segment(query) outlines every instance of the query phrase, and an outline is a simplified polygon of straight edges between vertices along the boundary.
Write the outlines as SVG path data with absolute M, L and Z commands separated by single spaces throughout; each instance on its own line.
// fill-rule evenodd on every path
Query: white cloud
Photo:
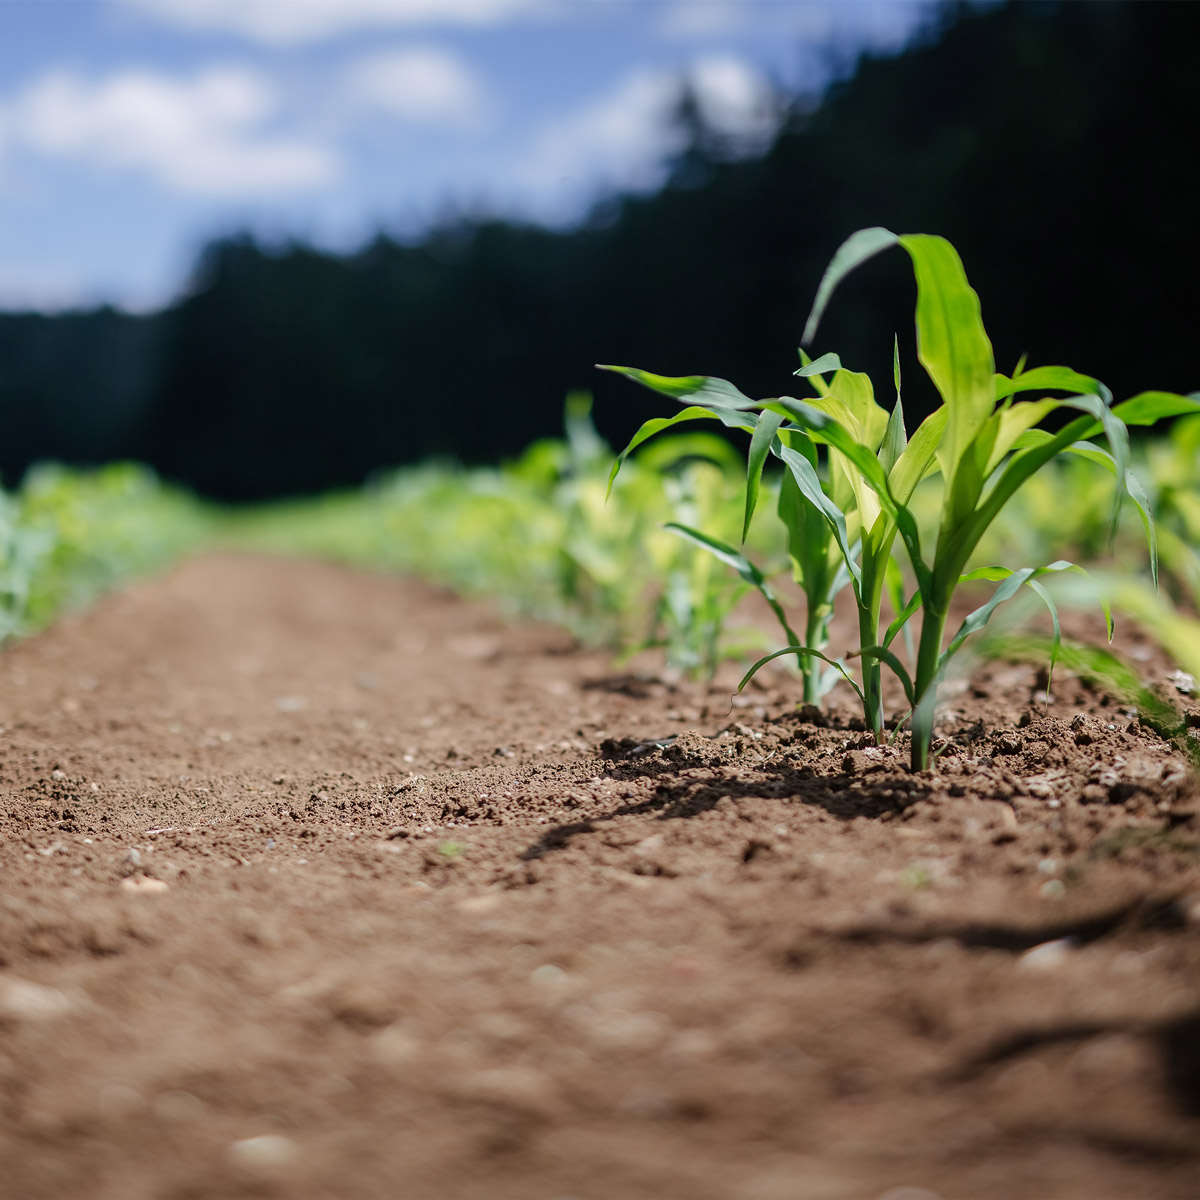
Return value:
M 663 123 L 677 89 L 675 80 L 659 72 L 644 68 L 627 77 L 618 88 L 589 107 L 552 123 L 538 136 L 532 151 L 517 169 L 518 178 L 538 190 L 581 175 L 586 183 L 616 176 L 626 183 L 646 182 L 639 178 L 667 149 Z
M 549 6 L 547 0 L 115 0 L 122 4 L 168 24 L 199 31 L 229 33 L 276 45 L 290 45 L 336 37 L 366 29 L 397 28 L 440 25 L 481 26 L 499 24 Z
M 590 190 L 599 185 L 640 188 L 655 185 L 661 177 L 663 158 L 682 148 L 683 133 L 671 120 L 685 81 L 689 83 L 706 121 L 715 131 L 751 144 L 769 135 L 776 126 L 771 90 L 761 73 L 744 60 L 725 54 L 698 59 L 687 71 L 641 68 L 625 78 L 614 90 L 591 105 L 546 127 L 514 174 L 519 184 L 543 195 L 562 191 L 563 185 Z
M 346 95 L 350 104 L 380 111 L 403 122 L 420 125 L 473 125 L 481 120 L 486 110 L 486 92 L 476 76 L 462 59 L 437 47 L 412 46 L 380 52 L 355 60 L 346 71 Z
M 57 71 L 42 77 L 0 110 L 0 126 L 7 128 L 9 141 L 49 156 L 84 162 L 100 168 L 140 172 L 176 192 L 223 197 L 245 197 L 321 186 L 333 180 L 341 168 L 331 152 L 317 143 L 264 132 L 262 126 L 277 110 L 277 98 L 261 75 L 243 68 L 224 67 L 207 69 L 190 80 L 178 80 L 146 70 L 128 70 L 92 83 L 69 71 Z
M 729 55 L 701 58 L 690 71 L 689 78 L 704 117 L 716 131 L 733 137 L 756 141 L 770 135 L 776 127 L 776 115 L 772 92 L 762 74 L 743 60 Z

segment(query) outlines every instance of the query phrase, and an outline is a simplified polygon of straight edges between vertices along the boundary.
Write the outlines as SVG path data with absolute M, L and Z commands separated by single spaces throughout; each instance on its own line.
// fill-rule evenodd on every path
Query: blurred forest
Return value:
M 492 462 L 560 429 L 563 397 L 571 387 L 593 388 L 600 432 L 620 441 L 663 401 L 592 368 L 593 362 L 629 363 L 667 374 L 706 373 L 729 377 L 754 396 L 793 393 L 798 336 L 822 270 L 844 236 L 866 225 L 944 234 L 956 244 L 979 293 L 1001 370 L 1027 351 L 1033 363 L 1062 362 L 1105 380 L 1120 398 L 1149 386 L 1188 391 L 1200 388 L 1200 97 L 1195 65 L 1200 5 L 1149 0 L 1024 1 L 992 7 L 945 6 L 927 32 L 898 57 L 860 59 L 819 103 L 785 97 L 786 119 L 765 154 L 742 159 L 702 124 L 685 95 L 678 110 L 690 139 L 657 194 L 603 198 L 580 228 L 561 232 L 503 220 L 458 220 L 404 244 L 385 235 L 343 257 L 298 244 L 276 250 L 236 236 L 205 250 L 184 299 L 161 313 L 136 317 L 108 309 L 56 316 L 0 314 L 0 469 L 10 486 L 30 463 L 49 458 L 78 463 L 133 456 L 212 497 L 247 501 L 358 483 L 374 470 L 437 455 Z M 912 268 L 898 253 L 875 260 L 838 293 L 813 352 L 836 349 L 848 365 L 872 371 L 890 403 L 892 333 L 911 344 Z M 904 363 L 906 411 L 920 411 L 923 385 L 909 344 Z

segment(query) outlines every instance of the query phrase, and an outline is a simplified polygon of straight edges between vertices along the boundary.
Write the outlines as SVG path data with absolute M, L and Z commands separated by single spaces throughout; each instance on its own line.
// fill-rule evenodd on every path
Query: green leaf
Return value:
M 796 370 L 794 374 L 801 377 L 809 377 L 838 371 L 842 368 L 839 356 L 835 353 L 827 353 L 814 360 L 808 360 L 802 349 L 801 353 L 803 364 L 801 368 Z
M 760 592 L 771 608 L 790 643 L 799 640 L 790 627 L 784 610 L 760 570 L 735 548 L 720 540 L 688 526 L 672 522 L 663 527 L 700 547 L 735 570 L 742 579 Z
M 900 366 L 897 340 L 894 347 L 894 376 L 896 392 L 895 404 L 888 420 L 879 451 L 878 456 L 884 471 L 890 474 L 908 444 L 905 426 L 900 384 Z
M 741 475 L 743 468 L 742 456 L 726 439 L 713 432 L 694 430 L 675 433 L 672 437 L 641 448 L 638 457 L 639 465 L 658 472 L 666 471 L 682 461 L 691 460 L 708 460 L 731 477 Z
M 996 432 L 983 473 L 984 479 L 988 478 L 1013 447 L 1020 435 L 1037 424 L 1058 406 L 1058 402 L 1052 399 L 1046 399 L 1039 401 L 1029 401 L 1011 406 L 995 413 L 991 419 L 996 423 Z
M 812 309 L 805 326 L 802 342 L 806 345 L 811 343 L 832 293 L 846 275 L 879 253 L 898 242 L 898 236 L 880 226 L 861 230 L 850 236 L 837 251 L 826 270 L 819 285 Z
M 1044 366 L 1025 372 L 1017 372 L 1011 380 L 1000 373 L 995 375 L 995 399 L 999 400 L 1026 391 L 1051 389 L 1080 394 L 1099 394 L 1107 403 L 1111 403 L 1111 395 L 1102 383 L 1095 379 L 1062 366 Z
M 898 503 L 907 504 L 920 481 L 928 475 L 935 467 L 936 450 L 943 436 L 949 411 L 943 406 L 928 416 L 918 427 L 894 466 L 889 471 L 889 486 Z
M 984 627 L 1000 604 L 1013 596 L 1026 581 L 1034 576 L 1035 568 L 1024 568 L 1013 572 L 1006 568 L 983 568 L 979 573 L 971 572 L 961 578 L 965 580 L 991 578 L 985 571 L 1004 572 L 1002 580 L 986 603 L 967 615 L 937 663 L 939 677 L 949 661 L 970 635 Z
M 859 657 L 879 660 L 887 665 L 894 673 L 902 685 L 906 698 L 911 706 L 915 706 L 913 682 L 906 668 L 897 655 L 885 646 L 872 646 L 862 648 L 854 652 L 850 657 Z
M 829 391 L 828 385 L 820 373 L 814 374 L 810 373 L 804 377 L 809 379 L 818 393 L 822 396 L 828 395 Z M 840 369 L 840 360 L 836 354 L 828 354 L 821 357 L 818 362 L 828 364 L 835 369 Z M 798 351 L 803 368 L 810 367 L 814 364 L 802 346 Z M 798 370 L 797 375 L 803 372 Z
M 855 441 L 837 421 L 811 404 L 785 397 L 777 401 L 764 401 L 761 406 L 791 415 L 797 428 L 807 430 L 815 438 L 823 441 L 846 456 L 860 470 L 889 517 L 897 526 L 908 550 L 920 587 L 925 591 L 929 581 L 929 571 L 921 556 L 919 531 L 914 516 L 905 504 L 896 501 L 889 487 L 888 478 L 874 453 Z M 838 543 L 849 563 L 850 556 L 845 547 L 845 521 L 842 517 L 842 536 Z M 861 583 L 861 572 L 852 564 L 857 594 Z
M 1083 568 L 1066 560 L 1059 560 L 1046 566 L 1038 568 L 1025 568 L 1015 571 L 1000 566 L 991 566 L 978 568 L 961 576 L 960 582 L 984 580 L 1002 580 L 989 601 L 969 614 L 964 620 L 939 660 L 939 674 L 969 636 L 984 627 L 1000 604 L 1013 596 L 1022 585 L 1029 585 L 1049 607 L 1055 631 L 1055 656 L 1060 638 L 1057 611 L 1051 597 L 1036 581 L 1039 577 L 1052 573 L 1069 572 L 1080 575 L 1090 582 L 1090 576 Z M 1097 595 L 1106 623 L 1106 628 L 1111 641 L 1113 627 L 1111 609 L 1106 599 Z
M 1158 545 L 1155 525 L 1148 496 L 1133 471 L 1128 468 L 1124 474 L 1125 489 L 1139 514 L 1148 543 L 1152 578 L 1155 588 L 1158 588 Z M 1111 642 L 1112 633 L 1110 629 L 1109 637 Z
M 1159 391 L 1145 391 L 1115 406 L 1112 412 L 1128 425 L 1146 426 L 1151 425 L 1164 418 L 1200 412 L 1200 392 L 1187 396 Z
M 918 356 L 949 410 L 945 435 L 938 454 L 948 489 L 961 460 L 995 405 L 994 361 L 991 344 L 984 329 L 978 296 L 970 286 L 958 254 L 948 241 L 935 235 L 903 235 L 899 240 L 913 260 L 918 292 L 916 323 Z
M 819 408 L 816 404 L 782 396 L 778 400 L 761 402 L 762 406 L 790 417 L 795 425 L 838 450 L 855 464 L 878 495 L 885 508 L 892 508 L 886 474 L 875 455 L 875 451 L 856 441 L 851 432 L 833 416 Z
M 799 451 L 780 443 L 775 448 L 775 452 L 788 468 L 801 494 L 822 516 L 832 532 L 845 563 L 852 576 L 856 593 L 861 583 L 861 572 L 850 545 L 845 516 L 841 509 L 825 494 L 815 469 L 807 457 Z
M 1047 670 L 1046 696 L 1049 700 L 1053 670 L 1058 660 L 1061 644 L 1061 629 L 1058 611 L 1053 599 L 1049 593 L 1038 581 L 1030 579 L 1027 585 L 1043 600 L 1049 611 L 1052 623 L 1052 641 Z M 1109 637 L 1111 641 L 1111 628 Z
M 810 609 L 830 603 L 833 593 L 838 587 L 838 580 L 829 579 L 832 566 L 830 553 L 834 543 L 832 531 L 825 514 L 803 497 L 792 471 L 787 470 L 781 480 L 777 510 L 787 532 L 788 554 L 794 565 L 796 577 L 803 590 Z M 843 578 L 849 583 L 848 571 Z
M 866 374 L 843 369 L 838 371 L 830 382 L 830 397 L 836 397 L 854 417 L 858 427 L 854 432 L 856 439 L 876 453 L 885 434 L 888 421 L 888 413 L 875 402 L 872 382 Z
M 1069 453 L 1101 465 L 1118 481 L 1118 487 L 1123 482 L 1124 490 L 1137 510 L 1146 536 L 1150 558 L 1152 579 L 1157 589 L 1158 583 L 1158 532 L 1153 518 L 1151 503 L 1140 481 L 1131 469 L 1127 468 L 1121 476 L 1114 455 L 1090 442 L 1079 441 L 1062 448 L 1059 453 Z M 1043 446 L 1054 439 L 1053 435 L 1041 430 L 1029 430 L 1020 436 L 1014 444 L 1016 448 Z
M 1052 623 L 1053 632 L 1049 655 L 1049 674 L 1052 675 L 1061 642 L 1061 630 L 1057 608 L 1051 595 L 1033 576 L 1025 580 L 1025 584 L 1041 598 L 1049 611 Z M 983 567 L 961 576 L 961 583 L 984 579 L 995 580 L 1007 578 L 1013 574 L 1009 569 L 998 567 Z M 1082 568 L 1062 561 L 1034 572 L 1034 577 L 1042 571 L 1071 569 L 1086 577 L 1087 573 Z M 1110 641 L 1112 634 L 1112 623 L 1111 612 L 1107 605 L 1102 603 L 1106 619 Z M 1047 683 L 1047 696 L 1049 693 L 1049 677 Z M 947 651 L 947 659 L 952 651 Z
M 904 577 L 896 556 L 889 555 L 885 562 L 884 571 L 884 587 L 890 603 L 895 613 L 900 614 L 906 606 L 904 595 Z
M 905 603 L 899 607 L 897 614 L 886 630 L 882 645 L 885 649 L 889 647 L 897 635 L 905 626 L 912 616 L 922 607 L 922 597 L 919 590 Z
M 1077 441 L 1063 448 L 1058 452 L 1064 454 L 1069 453 L 1105 466 L 1115 477 L 1116 469 L 1112 455 L 1102 448 L 1089 441 Z M 1030 429 L 1020 434 L 1013 444 L 1012 449 L 1019 450 L 1043 446 L 1047 443 L 1055 440 L 1055 435 L 1041 429 Z
M 753 676 L 767 663 L 784 655 L 809 656 L 825 662 L 840 673 L 853 689 L 865 705 L 865 699 L 860 688 L 841 662 L 830 658 L 821 652 L 812 648 L 799 645 L 791 645 L 764 656 L 751 666 L 738 685 L 737 692 L 740 693 Z
M 1119 490 L 1124 476 L 1128 451 L 1128 435 L 1124 427 L 1097 395 L 1081 395 L 1056 402 L 1062 407 L 1079 409 L 1087 415 L 1072 421 L 1056 434 L 1011 457 L 979 506 L 960 527 L 953 531 L 938 553 L 938 579 L 943 586 L 957 577 L 983 534 L 1022 483 L 1048 461 L 1089 433 L 1103 429 L 1109 435 L 1110 449 L 1116 464 Z
M 748 431 L 753 429 L 755 419 L 748 412 L 722 407 L 691 406 L 670 417 L 653 418 L 645 422 L 615 460 L 609 474 L 606 496 L 611 495 L 612 486 L 626 458 L 641 444 L 661 431 L 681 423 L 702 419 L 715 419 L 732 428 L 740 428 Z
M 697 375 L 682 377 L 666 377 L 635 368 L 614 365 L 596 364 L 597 369 L 618 373 L 650 389 L 677 399 L 732 408 L 750 408 L 755 403 L 732 384 L 720 378 Z
M 742 541 L 746 539 L 758 500 L 764 466 L 777 432 L 785 417 L 777 413 L 764 411 L 759 414 L 754 430 L 748 455 L 744 517 L 742 532 Z

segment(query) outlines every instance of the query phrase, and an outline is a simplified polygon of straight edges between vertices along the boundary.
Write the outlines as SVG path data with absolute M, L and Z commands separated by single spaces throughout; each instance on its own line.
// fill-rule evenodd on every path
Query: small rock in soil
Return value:
M 139 895 L 147 896 L 164 894 L 169 890 L 169 886 L 165 881 L 141 875 L 135 875 L 122 880 L 120 887 L 124 891 Z
M 291 1165 L 298 1156 L 298 1147 L 292 1139 L 279 1135 L 262 1135 L 233 1142 L 228 1149 L 229 1159 L 237 1165 L 252 1171 L 274 1172 Z
M 1184 695 L 1192 695 L 1196 689 L 1196 680 L 1192 674 L 1177 669 L 1167 676 L 1167 681 L 1173 685 L 1178 692 Z
M 0 1022 L 23 1022 L 38 1021 L 62 1016 L 69 1012 L 73 1006 L 68 997 L 58 990 L 18 978 L 0 979 Z
M 1065 964 L 1078 946 L 1074 938 L 1066 937 L 1039 944 L 1021 954 L 1018 959 L 1018 965 L 1026 969 L 1037 970 L 1054 970 Z

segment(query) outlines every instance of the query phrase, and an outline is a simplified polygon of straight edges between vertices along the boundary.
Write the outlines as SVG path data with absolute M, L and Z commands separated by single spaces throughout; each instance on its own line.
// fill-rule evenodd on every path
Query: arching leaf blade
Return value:
M 802 341 L 806 346 L 811 343 L 832 293 L 846 275 L 882 251 L 896 244 L 899 239 L 895 234 L 881 227 L 873 227 L 858 231 L 847 239 L 835 253 L 820 282 L 811 312 L 805 326 Z

